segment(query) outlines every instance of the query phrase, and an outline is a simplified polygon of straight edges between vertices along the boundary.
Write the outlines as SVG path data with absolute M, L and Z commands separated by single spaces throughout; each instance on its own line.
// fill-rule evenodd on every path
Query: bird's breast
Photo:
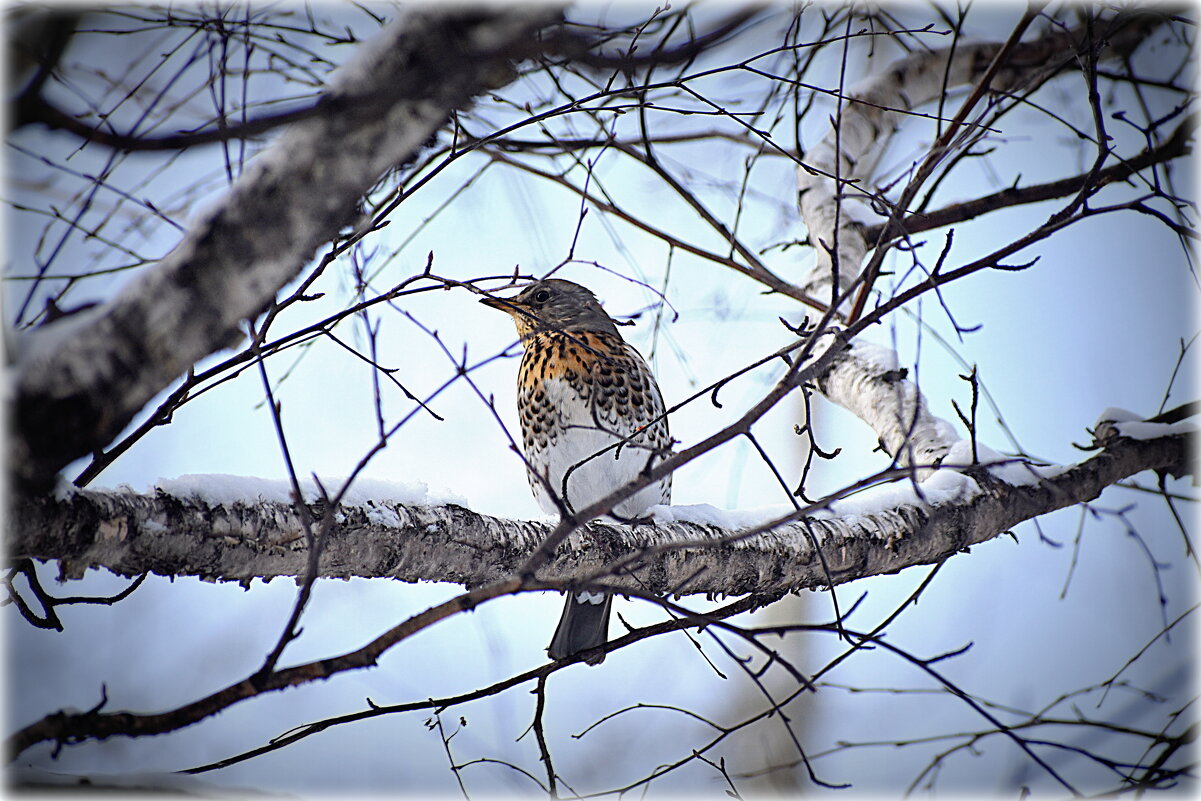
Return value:
M 631 347 L 613 335 L 586 332 L 578 335 L 544 334 L 529 338 L 519 373 L 518 401 L 524 450 L 533 472 L 555 488 L 555 494 L 568 499 L 578 509 L 632 479 L 657 457 L 661 458 L 671 446 L 665 419 L 660 419 L 664 405 L 646 363 Z M 636 516 L 649 506 L 670 499 L 670 479 L 641 492 L 618 509 L 619 515 Z M 539 479 L 530 479 L 540 504 L 549 511 L 553 510 Z

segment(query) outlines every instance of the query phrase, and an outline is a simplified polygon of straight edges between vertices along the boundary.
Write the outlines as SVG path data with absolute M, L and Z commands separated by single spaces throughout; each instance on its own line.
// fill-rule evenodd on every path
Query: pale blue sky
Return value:
M 1087 428 L 1108 405 L 1155 414 L 1184 339 L 1192 338 L 1197 284 L 1178 242 L 1151 217 L 1125 214 L 1086 221 L 1010 260 L 1042 259 L 1028 271 L 981 273 L 942 294 L 961 326 L 982 326 L 954 347 L 978 369 L 1013 433 L 1029 452 L 1055 462 L 1079 461 Z M 890 642 L 927 657 L 974 642 L 971 652 L 938 668 L 968 689 L 1005 703 L 1037 709 L 1060 694 L 1107 679 L 1162 625 L 1149 561 L 1113 515 L 1086 521 L 1071 586 L 1061 601 L 1081 512 L 1070 508 L 1042 520 L 1043 533 L 1065 546 L 1044 545 L 1030 524 L 949 561 L 929 592 L 890 629 Z M 91 708 L 106 685 L 111 708 L 162 709 L 217 689 L 257 668 L 286 619 L 296 591 L 287 580 L 240 588 L 154 577 L 118 607 L 65 609 L 66 634 L 36 631 L 9 615 L 10 721 L 20 725 L 63 706 Z M 399 645 L 374 669 L 237 705 L 209 722 L 167 736 L 72 746 L 54 764 L 43 746 L 21 760 L 68 771 L 175 770 L 237 753 L 303 723 L 365 707 L 461 692 L 540 664 L 559 609 L 559 596 L 532 594 L 493 602 Z M 603 725 L 581 741 L 569 738 L 617 707 L 638 703 L 676 704 L 729 722 L 762 703 L 728 659 L 729 680 L 719 680 L 679 633 L 612 654 L 600 668 L 574 667 L 551 678 L 548 727 L 557 767 L 580 792 L 607 784 L 597 753 L 647 766 L 682 757 L 709 733 L 668 713 L 640 712 Z M 565 257 L 573 238 L 580 201 L 570 193 L 492 164 L 467 194 L 424 226 L 421 222 L 486 162 L 480 155 L 463 159 L 399 210 L 373 244 L 395 256 L 373 284 L 378 291 L 421 269 L 432 249 L 435 272 L 456 278 L 545 270 Z M 680 317 L 665 316 L 657 333 L 648 314 L 623 333 L 652 359 L 669 405 L 791 339 L 776 317 L 804 310 L 723 268 L 676 252 L 666 293 Z M 457 792 L 440 743 L 420 711 L 339 728 L 205 779 L 280 790 L 343 789 L 348 775 L 363 789 Z M 372 478 L 425 483 L 464 496 L 475 511 L 507 517 L 539 517 L 518 459 L 471 389 L 460 382 L 433 403 L 445 423 L 419 413 L 365 471 Z M 254 370 L 192 402 L 101 475 L 95 486 L 148 488 L 160 479 L 200 472 L 281 478 L 286 474 Z M 293 367 L 295 349 L 269 363 L 283 407 L 291 452 L 300 472 L 340 477 L 351 469 L 375 438 L 369 368 L 330 342 L 318 342 Z M 409 615 L 458 593 L 457 585 L 320 581 L 304 622 L 305 634 L 284 655 L 287 664 L 351 650 Z M 852 694 L 830 688 L 797 723 L 807 750 L 822 752 L 837 742 L 966 730 L 983 724 L 954 699 Z M 987 169 L 968 164 L 939 190 L 941 203 L 1087 168 L 1091 154 L 1033 111 L 1011 113 Z M 674 502 L 746 509 L 787 500 L 747 443 L 737 442 L 686 467 L 674 479 Z M 531 719 L 534 698 L 522 688 L 446 713 L 447 726 L 465 714 L 470 724 L 454 740 L 456 756 L 510 759 L 541 776 L 532 736 L 516 741 Z M 501 351 L 516 340 L 510 321 L 459 290 L 414 296 L 400 305 L 474 362 Z M 1103 494 L 1098 509 L 1138 505 L 1128 516 L 1161 562 L 1169 619 L 1191 604 L 1196 575 L 1163 503 L 1152 496 L 1119 490 Z M 715 236 L 644 169 L 608 152 L 599 158 L 598 179 L 627 207 L 684 239 L 718 248 Z M 935 413 L 956 422 L 950 399 L 967 408 L 962 366 L 902 314 L 867 335 L 895 348 L 920 382 Z M 593 209 L 580 230 L 575 256 L 661 287 L 668 250 Z M 871 431 L 850 415 L 819 401 L 820 444 L 843 455 L 815 469 L 807 493 L 817 496 L 884 466 Z M 394 310 L 380 309 L 380 357 L 418 396 L 430 392 L 455 371 L 431 338 Z M 816 763 L 822 778 L 882 792 L 905 786 L 928 760 L 905 749 L 848 750 Z M 723 216 L 733 207 L 728 195 L 707 186 L 738 178 L 748 149 L 721 142 L 660 149 L 663 160 Z M 759 193 L 740 229 L 755 243 L 795 238 L 789 162 L 765 157 L 754 173 Z M 759 398 L 782 369 L 770 365 L 723 389 L 720 410 L 702 398 L 671 420 L 675 438 L 690 445 Z M 1058 203 L 1009 210 L 958 228 L 951 262 L 967 263 L 1046 219 Z M 950 760 L 939 788 L 989 790 L 1031 770 L 1010 744 L 985 741 L 986 757 Z M 839 588 L 843 608 L 867 592 L 853 625 L 867 630 L 921 583 L 926 567 Z M 932 683 L 881 651 L 851 658 L 829 681 L 860 687 L 932 687 Z M 608 271 L 573 263 L 558 275 L 590 285 L 617 317 L 653 303 L 652 292 Z M 1145 688 L 1180 695 L 1192 639 L 1184 630 L 1131 671 Z M 790 482 L 799 475 L 795 402 L 782 403 L 755 428 Z M 472 374 L 515 433 L 515 359 L 499 359 Z M 326 299 L 301 306 L 296 325 L 334 312 L 348 300 L 349 271 L 342 267 L 321 280 Z M 10 271 L 23 274 L 42 221 L 10 211 Z M 468 767 L 468 788 L 480 792 L 532 791 L 529 781 L 501 766 Z M 1087 129 L 1078 76 L 1067 75 L 1040 96 Z M 214 152 L 202 149 L 182 156 L 144 192 L 215 170 Z M 695 765 L 652 785 L 661 790 L 720 792 L 711 770 Z M 23 130 L 16 143 L 58 157 L 76 145 L 68 136 Z M 799 281 L 812 253 L 796 248 L 762 257 L 780 274 Z M 113 592 L 126 581 L 95 571 L 83 582 L 51 589 L 62 594 Z M 816 668 L 838 645 L 821 634 L 795 652 L 801 665 Z M 885 161 L 902 165 L 929 136 L 918 130 L 900 137 Z M 1000 452 L 1011 445 L 983 402 L 979 437 Z M 9 181 L 38 178 L 44 168 L 9 148 Z M 942 337 L 955 338 L 935 297 L 926 297 L 921 316 Z M 660 619 L 646 604 L 619 601 L 615 610 L 635 625 Z M 1004 36 L 1006 9 L 968 17 L 991 36 Z M 799 613 L 807 620 L 829 619 L 829 598 L 808 593 Z M 162 225 L 138 249 L 160 255 L 174 240 L 175 230 Z M 90 147 L 67 162 L 80 172 L 98 169 L 105 151 Z M 67 263 L 86 265 L 100 246 L 73 238 Z M 1196 372 L 1188 365 L 1168 406 L 1190 400 Z M 412 404 L 391 392 L 384 409 L 393 420 Z M 932 232 L 922 258 L 931 264 L 942 246 L 942 232 Z M 71 300 L 100 298 L 100 284 L 84 284 Z M 338 330 L 361 344 L 361 327 L 348 321 Z M 823 134 L 825 114 L 814 113 L 810 141 Z M 1114 694 L 1101 712 L 1131 700 Z

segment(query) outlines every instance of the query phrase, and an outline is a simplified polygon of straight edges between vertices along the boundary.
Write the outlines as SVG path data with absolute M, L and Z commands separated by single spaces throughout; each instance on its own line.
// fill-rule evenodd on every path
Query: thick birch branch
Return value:
M 811 543 L 818 541 L 835 584 L 898 571 L 913 565 L 934 563 L 1038 515 L 1097 497 L 1105 487 L 1147 469 L 1178 475 L 1189 473 L 1188 432 L 1180 426 L 1138 423 L 1137 439 L 1121 435 L 1122 424 L 1099 427 L 1101 453 L 1068 468 L 1044 468 L 1041 479 L 1026 467 L 943 469 L 921 484 L 910 502 L 878 511 L 834 517 L 809 517 L 761 531 L 730 532 L 710 525 L 675 522 L 633 527 L 592 523 L 567 540 L 531 583 L 594 579 L 610 587 L 662 593 L 770 593 L 820 587 L 829 582 Z M 295 508 L 283 502 L 210 503 L 194 497 L 77 490 L 64 496 L 23 500 L 11 511 L 10 556 L 60 560 L 64 575 L 77 577 L 87 567 L 103 567 L 126 576 L 145 572 L 236 581 L 304 574 L 306 544 Z M 514 577 L 551 528 L 545 523 L 502 520 L 454 506 L 421 506 L 379 502 L 341 508 L 321 560 L 320 575 L 331 577 L 362 576 L 452 582 L 475 587 Z M 617 565 L 629 566 L 633 575 L 614 571 Z M 685 507 L 672 510 L 675 517 L 687 516 Z
M 876 433 L 882 447 L 901 467 L 916 467 L 919 479 L 928 476 L 960 438 L 953 425 L 929 412 L 923 395 L 899 366 L 895 351 L 858 340 L 837 355 L 831 365 L 817 380 L 818 389 L 827 399 L 842 406 L 868 424 Z
M 291 126 L 260 155 L 220 202 L 191 225 L 180 244 L 154 268 L 142 274 L 112 301 L 27 335 L 11 376 L 15 411 L 9 455 L 20 489 L 36 492 L 48 488 L 55 473 L 70 461 L 106 445 L 149 400 L 201 358 L 239 340 L 241 322 L 262 312 L 282 286 L 295 277 L 319 246 L 355 220 L 358 201 L 385 172 L 414 158 L 455 110 L 465 107 L 476 93 L 512 80 L 511 60 L 532 54 L 538 30 L 559 18 L 557 7 L 536 5 L 487 9 L 417 7 L 404 13 L 335 74 L 324 100 L 330 111 Z
M 867 241 L 865 225 L 879 220 L 882 203 L 872 209 L 869 182 L 880 157 L 908 112 L 937 99 L 954 87 L 975 85 L 991 74 L 989 88 L 1003 90 L 1021 86 L 1031 87 L 1075 62 L 1083 33 L 1057 28 L 1036 41 L 1014 43 L 1005 55 L 1007 45 L 996 42 L 965 44 L 937 51 L 919 51 L 851 87 L 835 127 L 805 155 L 806 167 L 797 168 L 800 211 L 817 256 L 803 289 L 823 302 L 831 296 L 834 279 L 841 294 L 856 281 L 873 242 Z M 854 413 L 873 428 L 883 448 L 903 467 L 916 467 L 919 479 L 930 474 L 960 438 L 952 424 L 930 413 L 917 385 L 905 378 L 893 351 L 859 341 L 840 352 L 816 384 L 823 396 Z M 1104 59 L 1130 53 L 1161 20 L 1153 13 L 1114 18 L 1097 28 L 1110 34 L 1099 54 Z M 930 157 L 938 159 L 946 152 L 933 151 Z

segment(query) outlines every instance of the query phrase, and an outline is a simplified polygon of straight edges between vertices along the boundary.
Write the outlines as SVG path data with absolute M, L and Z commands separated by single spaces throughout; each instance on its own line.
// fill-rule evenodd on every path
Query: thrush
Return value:
M 548 513 L 577 512 L 610 494 L 670 454 L 671 442 L 662 396 L 648 365 L 635 348 L 623 340 L 615 323 L 591 291 L 581 285 L 561 279 L 548 279 L 531 284 L 512 299 L 485 298 L 480 302 L 512 315 L 524 350 L 519 369 L 517 399 L 522 440 L 530 486 L 540 507 Z M 603 645 L 607 640 L 612 597 L 607 592 L 569 591 L 561 618 L 547 651 L 552 659 L 560 659 Z M 626 523 L 642 518 L 653 505 L 670 503 L 671 481 L 670 474 L 613 506 L 609 516 Z M 602 653 L 585 661 L 597 665 L 605 658 Z

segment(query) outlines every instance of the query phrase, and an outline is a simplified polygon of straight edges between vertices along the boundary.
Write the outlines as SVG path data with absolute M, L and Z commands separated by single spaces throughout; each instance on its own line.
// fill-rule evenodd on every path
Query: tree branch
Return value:
M 954 444 L 961 439 L 952 424 L 930 413 L 924 397 L 915 384 L 906 378 L 907 371 L 899 366 L 895 351 L 858 339 L 837 355 L 831 366 L 818 377 L 817 386 L 822 395 L 856 415 L 874 430 L 882 446 L 898 465 L 914 468 L 919 479 L 927 476 L 942 460 Z
M 1012 485 L 989 474 L 987 467 L 970 468 L 957 475 L 961 490 L 956 498 L 937 503 L 916 502 L 876 513 L 801 521 L 731 534 L 710 527 L 679 523 L 634 527 L 593 524 L 544 565 L 539 579 L 529 583 L 513 577 L 548 527 L 539 524 L 497 520 L 455 506 L 423 507 L 388 503 L 341 507 L 341 524 L 331 532 L 321 573 L 327 576 L 367 575 L 450 581 L 484 585 L 412 617 L 358 649 L 338 656 L 275 671 L 257 681 L 248 678 L 180 708 L 162 713 L 57 712 L 22 728 L 9 742 L 14 754 L 44 740 L 65 743 L 117 735 L 139 736 L 177 729 L 258 694 L 372 666 L 392 646 L 448 616 L 506 594 L 545 587 L 563 588 L 572 575 L 591 569 L 603 574 L 622 554 L 638 556 L 637 577 L 614 576 L 602 586 L 635 594 L 713 592 L 762 594 L 821 586 L 826 576 L 810 545 L 809 533 L 817 537 L 836 583 L 941 561 L 971 545 L 990 539 L 1031 517 L 1096 497 L 1107 486 L 1147 468 L 1180 476 L 1191 470 L 1188 454 L 1192 431 L 1176 425 L 1126 421 L 1102 421 L 1095 430 L 1100 454 L 1065 469 L 1044 471 L 1045 479 Z M 296 509 L 281 502 L 215 504 L 161 493 L 149 496 L 128 492 L 75 491 L 63 498 L 21 502 L 12 549 L 17 556 L 63 559 L 66 573 L 99 564 L 119 572 L 150 570 L 217 579 L 247 579 L 252 575 L 299 575 L 306 561 Z
M 880 201 L 867 185 L 900 120 L 902 114 L 942 96 L 948 88 L 974 84 L 989 71 L 1004 45 L 994 42 L 983 42 L 939 50 L 917 52 L 862 80 L 847 93 L 846 104 L 832 131 L 805 154 L 805 162 L 797 171 L 800 210 L 816 252 L 816 261 L 802 287 L 809 294 L 824 301 L 830 297 L 836 258 L 840 294 L 859 274 L 864 257 L 872 245 L 865 236 L 862 224 L 880 213 L 863 207 L 865 202 Z M 1080 31 L 1056 30 L 1035 41 L 1017 43 L 1005 63 L 997 68 L 991 84 L 996 89 L 1042 81 L 1074 62 Z M 1119 15 L 1109 21 L 1117 31 L 1110 38 L 1100 57 L 1109 59 L 1132 51 L 1156 27 L 1163 16 L 1154 14 Z
M 676 522 L 632 526 L 592 523 L 570 537 L 537 573 L 534 585 L 600 575 L 594 583 L 619 591 L 734 594 L 786 592 L 825 586 L 829 580 L 811 543 L 819 542 L 834 583 L 895 572 L 913 565 L 934 563 L 970 545 L 991 539 L 1025 520 L 1096 497 L 1106 487 L 1144 470 L 1188 474 L 1187 434 L 1167 426 L 1162 437 L 1132 440 L 1110 425 L 1102 452 L 1075 466 L 1045 472 L 1047 479 L 1011 486 L 980 466 L 963 469 L 958 498 L 933 502 L 930 481 L 918 485 L 911 504 L 843 517 L 788 515 L 757 528 L 733 531 L 687 522 L 687 507 L 671 510 Z M 89 567 L 103 567 L 125 576 L 146 572 L 229 581 L 304 575 L 308 553 L 296 508 L 286 502 L 213 502 L 161 492 L 149 496 L 126 491 L 74 491 L 64 496 L 19 500 L 12 512 L 11 557 L 60 560 L 63 576 L 78 577 Z M 327 578 L 356 576 L 452 582 L 475 588 L 515 576 L 553 527 L 544 523 L 498 519 L 456 506 L 423 506 L 374 501 L 362 506 L 342 504 L 323 553 L 318 574 Z M 945 481 L 948 467 L 929 479 Z
M 1078 192 L 1088 184 L 1099 189 L 1109 184 L 1127 180 L 1144 169 L 1187 155 L 1192 152 L 1191 142 L 1196 126 L 1196 115 L 1189 115 L 1168 139 L 1156 147 L 1145 149 L 1142 153 L 1102 170 L 1093 177 L 1091 172 L 1051 182 L 1023 187 L 1011 187 L 992 194 L 948 206 L 935 211 L 912 214 L 899 221 L 888 221 L 865 227 L 863 234 L 867 241 L 876 241 L 883 231 L 887 238 L 906 234 L 910 235 L 973 219 L 985 213 L 1003 208 L 1061 198 Z

